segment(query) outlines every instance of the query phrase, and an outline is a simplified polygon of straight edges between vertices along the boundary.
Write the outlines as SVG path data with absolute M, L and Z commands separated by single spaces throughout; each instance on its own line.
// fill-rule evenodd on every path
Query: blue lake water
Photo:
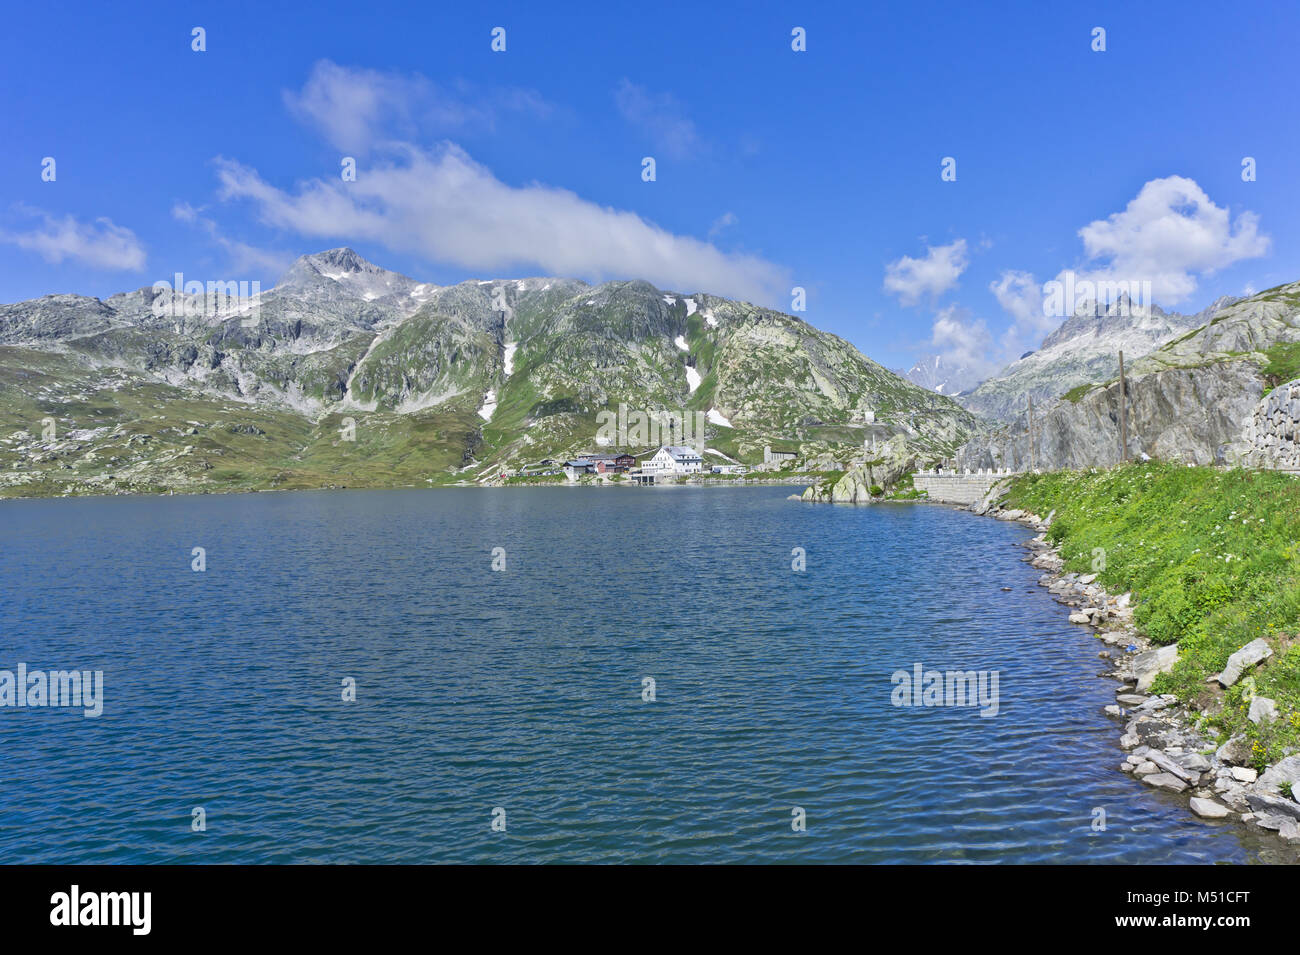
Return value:
M 1157 793 L 1119 772 L 1118 727 L 1101 713 L 1116 685 L 1101 678 L 1100 643 L 1069 623 L 1021 558 L 1026 529 L 931 505 L 827 506 L 786 501 L 790 488 L 535 489 L 324 492 L 0 502 L 0 667 L 104 670 L 104 714 L 89 720 L 79 710 L 0 708 L 0 859 L 6 862 L 1144 862 L 1258 862 L 1261 849 L 1241 827 L 1196 821 L 1178 797 Z M 990 719 L 967 707 L 894 707 L 891 674 L 919 663 L 931 668 L 999 671 L 1000 710 Z M 192 808 L 204 807 L 208 831 L 191 831 Z M 192 547 L 206 548 L 206 571 L 191 570 Z M 792 571 L 792 548 L 806 549 L 806 571 Z M 806 811 L 807 831 L 791 830 L 793 807 Z M 357 701 L 342 701 L 343 679 L 356 679 Z M 495 808 L 505 809 L 506 832 L 490 829 Z M 492 570 L 493 547 L 505 548 L 505 571 Z M 642 701 L 643 678 L 655 679 L 655 702 Z M 1105 810 L 1106 831 L 1093 831 L 1095 809 Z

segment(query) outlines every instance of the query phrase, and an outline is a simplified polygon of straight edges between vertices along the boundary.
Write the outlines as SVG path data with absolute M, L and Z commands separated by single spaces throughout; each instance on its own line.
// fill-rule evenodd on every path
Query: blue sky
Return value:
M 1292 66 L 1300 6 L 1291 3 L 923 4 L 640 4 L 492 4 L 470 11 L 452 5 L 320 2 L 289 9 L 254 3 L 19 6 L 9 9 L 0 72 L 5 133 L 0 160 L 0 302 L 60 291 L 103 296 L 172 278 L 273 282 L 283 264 L 302 254 L 347 244 L 371 260 L 428 281 L 563 273 L 591 280 L 642 276 L 665 288 L 733 295 L 791 311 L 791 287 L 807 289 L 805 318 L 892 367 L 932 352 L 991 367 L 1036 344 L 1057 322 L 1041 313 L 1042 284 L 1072 269 L 1081 277 L 1149 279 L 1158 305 L 1195 312 L 1217 297 L 1300 279 L 1300 108 Z M 357 159 L 357 181 L 340 180 L 341 157 Z M 956 182 L 941 181 L 942 158 L 956 159 Z M 807 51 L 791 50 L 792 28 L 806 29 Z M 656 158 L 656 181 L 642 181 L 644 156 Z M 1255 158 L 1256 181 L 1242 181 L 1242 158 Z M 206 30 L 206 51 L 191 50 L 193 27 Z M 43 158 L 55 158 L 55 181 L 41 181 Z M 505 52 L 490 49 L 496 26 L 506 29 Z M 1105 28 L 1106 51 L 1093 51 L 1093 28 Z

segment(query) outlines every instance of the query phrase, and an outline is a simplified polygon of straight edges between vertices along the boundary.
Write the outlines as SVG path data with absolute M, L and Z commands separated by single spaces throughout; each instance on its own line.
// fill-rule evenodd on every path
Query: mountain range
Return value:
M 764 448 L 796 452 L 807 467 L 832 471 L 876 461 L 888 472 L 953 459 L 971 467 L 1026 467 L 1030 461 L 1026 397 L 1035 398 L 1035 464 L 1041 467 L 1093 466 L 1118 460 L 1118 350 L 1125 352 L 1129 375 L 1130 454 L 1203 462 L 1236 460 L 1244 421 L 1268 389 L 1300 374 L 1300 283 L 1242 298 L 1222 298 L 1190 317 L 1124 301 L 1081 307 L 1031 353 L 967 392 L 968 372 L 936 358 L 920 361 L 905 376 L 885 369 L 845 341 L 790 315 L 701 292 L 662 290 L 644 282 L 541 277 L 429 284 L 383 268 L 344 247 L 298 258 L 272 288 L 227 301 L 178 280 L 99 299 L 63 293 L 0 307 L 0 495 L 496 482 L 506 473 L 591 450 L 619 448 L 639 455 L 684 434 L 606 436 L 601 427 L 619 412 L 703 421 L 709 463 L 764 461 Z
M 979 415 L 1003 422 L 1025 409 L 1030 396 L 1039 404 L 1059 396 L 1080 385 L 1105 380 L 1118 374 L 1118 354 L 1122 350 L 1128 363 L 1146 355 L 1171 339 L 1204 325 L 1236 299 L 1222 298 L 1194 316 L 1165 311 L 1155 304 L 1135 304 L 1126 295 L 1107 303 L 1085 302 L 1043 341 L 1039 348 L 1025 355 L 960 397 L 961 404 Z
M 585 282 L 566 278 L 479 279 L 442 287 L 391 272 L 343 248 L 301 257 L 272 288 L 232 300 L 162 284 L 100 299 L 63 293 L 0 307 L 0 494 L 57 494 L 112 490 L 214 490 L 256 487 L 388 486 L 496 479 L 501 472 L 595 448 L 602 414 L 623 407 L 649 414 L 699 414 L 707 423 L 707 444 L 718 461 L 760 462 L 766 446 L 795 451 L 812 464 L 867 458 L 871 447 L 926 460 L 951 455 L 974 431 L 971 412 L 890 372 L 843 340 L 790 315 L 700 292 L 664 291 L 642 281 Z
M 919 359 L 907 372 L 899 372 L 903 377 L 929 390 L 950 396 L 957 396 L 981 383 L 977 372 L 959 363 L 955 363 L 941 355 L 929 355 Z
M 1300 283 L 1290 283 L 1244 298 L 1221 299 L 1188 322 L 1194 326 L 1127 362 L 1124 409 L 1129 460 L 1148 457 L 1194 464 L 1232 465 L 1249 461 L 1255 451 L 1250 427 L 1262 398 L 1281 384 L 1300 378 Z M 1114 370 L 1107 376 L 1105 364 L 1097 364 L 1097 376 L 1035 406 L 1032 453 L 1029 420 L 1024 411 L 978 434 L 958 452 L 958 463 L 971 467 L 1036 467 L 1048 469 L 1108 466 L 1121 460 L 1120 387 Z M 1122 330 L 1109 341 L 1126 342 Z

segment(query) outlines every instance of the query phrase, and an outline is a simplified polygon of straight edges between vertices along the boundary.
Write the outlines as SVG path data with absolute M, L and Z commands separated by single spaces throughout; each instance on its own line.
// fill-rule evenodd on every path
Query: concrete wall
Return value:
M 946 503 L 967 505 L 978 503 L 998 481 L 1010 476 L 1009 472 L 974 473 L 954 472 L 946 472 L 938 475 L 924 472 L 913 474 L 913 485 L 919 490 L 926 491 L 930 500 Z

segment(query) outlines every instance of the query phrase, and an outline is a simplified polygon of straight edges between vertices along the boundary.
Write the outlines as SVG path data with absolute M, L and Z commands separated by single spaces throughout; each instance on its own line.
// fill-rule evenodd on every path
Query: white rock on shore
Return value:
M 1230 810 L 1212 799 L 1197 797 L 1191 797 L 1190 802 L 1190 807 L 1195 814 L 1204 818 L 1224 818 L 1230 815 Z

